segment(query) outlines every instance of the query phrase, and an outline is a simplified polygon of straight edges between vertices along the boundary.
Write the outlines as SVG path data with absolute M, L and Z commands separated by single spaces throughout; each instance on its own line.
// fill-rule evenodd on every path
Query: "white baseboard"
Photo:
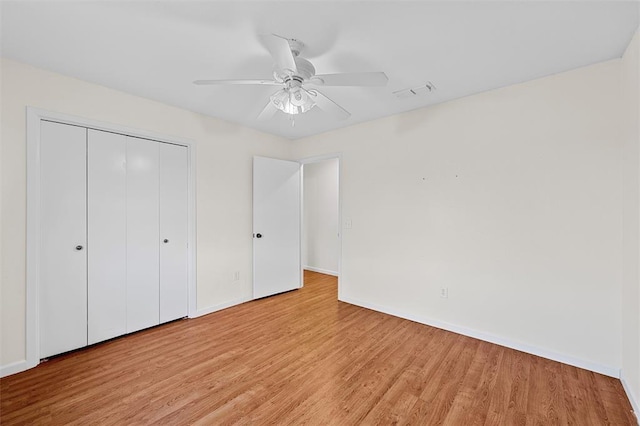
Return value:
M 340 274 L 336 271 L 335 271 L 319 268 L 308 266 L 304 266 L 303 268 L 304 270 L 308 270 L 314 272 L 330 275 L 338 277 L 337 276 Z
M 234 306 L 253 300 L 251 297 L 243 297 L 237 299 L 226 302 L 206 308 L 197 310 L 194 315 L 188 316 L 191 318 L 195 318 L 215 312 Z
M 640 425 L 640 406 L 638 400 L 631 389 L 628 385 L 624 377 L 624 371 L 625 370 L 621 371 L 621 375 L 620 379 L 623 387 L 628 398 L 632 406 L 633 412 L 636 418 L 636 422 Z
M 348 303 L 394 316 L 442 329 L 520 351 L 588 370 L 615 378 L 620 378 L 620 369 L 612 366 L 602 365 L 588 361 L 557 353 L 500 337 L 484 332 L 420 316 L 404 313 L 397 310 L 347 297 L 342 296 L 339 300 Z
M 29 364 L 26 360 L 20 360 L 6 365 L 0 366 L 0 378 L 4 377 L 25 371 L 35 366 Z

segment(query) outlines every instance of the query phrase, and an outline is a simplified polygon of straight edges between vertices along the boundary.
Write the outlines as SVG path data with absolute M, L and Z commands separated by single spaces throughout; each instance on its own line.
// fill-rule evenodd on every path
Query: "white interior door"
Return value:
M 133 332 L 159 324 L 159 149 L 160 143 L 139 138 L 127 137 L 127 171 L 127 188 L 126 203 L 127 219 L 126 305 L 127 333 Z
M 39 308 L 40 354 L 42 358 L 79 348 L 87 345 L 87 266 L 86 231 L 86 128 L 43 121 L 41 125 L 40 165 L 41 181 L 41 227 Z
M 182 146 L 160 143 L 160 161 L 160 269 L 160 323 L 166 322 L 187 316 L 188 312 L 188 167 L 188 152 L 186 147 Z
M 87 196 L 88 216 L 88 343 L 91 344 L 112 338 L 126 333 L 126 269 L 127 253 L 126 166 L 126 136 L 89 129 L 88 134 L 87 154 L 88 186 Z
M 290 161 L 260 157 L 254 157 L 253 166 L 253 233 L 254 268 L 253 272 L 254 298 L 259 298 L 299 288 L 301 284 L 300 246 L 301 242 L 301 168 L 299 163 Z

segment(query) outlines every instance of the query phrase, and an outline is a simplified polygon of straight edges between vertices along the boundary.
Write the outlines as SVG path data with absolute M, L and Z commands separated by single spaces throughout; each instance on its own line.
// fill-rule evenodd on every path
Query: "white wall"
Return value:
M 339 258 L 339 234 L 338 217 L 339 197 L 338 188 L 339 160 L 335 158 L 304 165 L 304 180 L 303 193 L 304 197 L 303 264 L 306 269 L 337 275 Z
M 1 65 L 1 114 L 2 220 L 1 227 L 2 267 L 0 288 L 2 325 L 0 339 L 0 365 L 4 366 L 25 359 L 25 224 L 26 200 L 25 109 L 27 105 L 104 122 L 108 122 L 161 134 L 195 140 L 197 153 L 197 303 L 200 310 L 250 299 L 252 294 L 251 181 L 253 155 L 287 158 L 290 145 L 289 141 L 201 115 L 4 59 Z M 240 271 L 240 281 L 233 282 L 233 271 Z
M 626 390 L 634 405 L 634 409 L 640 416 L 640 273 L 640 253 L 639 249 L 640 235 L 640 133 L 639 101 L 640 93 L 639 83 L 640 77 L 640 36 L 636 33 L 622 60 L 622 86 L 623 115 L 624 121 L 622 130 L 623 140 L 623 251 L 622 314 L 622 380 Z
M 430 323 L 617 376 L 621 363 L 621 268 L 622 222 L 619 59 L 596 65 L 296 141 L 292 148 L 295 159 L 341 151 L 342 221 L 352 219 L 353 229 L 343 229 L 340 299 L 427 323 Z M 439 288 L 448 287 L 449 299 L 439 298 Z

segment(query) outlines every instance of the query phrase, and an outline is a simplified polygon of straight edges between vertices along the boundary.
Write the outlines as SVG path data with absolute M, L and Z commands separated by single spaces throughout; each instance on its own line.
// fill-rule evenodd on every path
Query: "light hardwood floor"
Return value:
M 0 380 L 1 425 L 24 424 L 130 425 L 137 424 L 296 424 L 533 425 L 571 424 L 576 425 L 630 425 L 634 422 L 630 406 L 618 380 L 520 352 L 337 301 L 336 278 L 307 271 L 304 289 L 248 303 L 192 320 L 182 320 L 55 358 L 31 370 Z

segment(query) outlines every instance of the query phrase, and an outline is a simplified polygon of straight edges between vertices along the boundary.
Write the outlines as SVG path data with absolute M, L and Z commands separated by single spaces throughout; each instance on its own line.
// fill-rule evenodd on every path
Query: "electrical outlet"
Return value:
M 447 287 L 443 287 L 441 288 L 440 289 L 440 297 L 443 298 L 448 298 L 448 289 Z
M 233 281 L 239 281 L 240 279 L 240 271 L 235 271 L 233 275 Z

